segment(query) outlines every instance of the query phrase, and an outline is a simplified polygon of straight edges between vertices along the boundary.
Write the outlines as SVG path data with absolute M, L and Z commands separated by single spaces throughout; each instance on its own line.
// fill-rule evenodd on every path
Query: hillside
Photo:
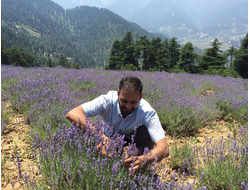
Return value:
M 45 60 L 50 57 L 50 58 L 56 59 L 61 53 L 74 61 L 79 63 L 81 67 L 102 67 L 106 64 L 112 44 L 115 39 L 121 39 L 129 30 L 136 36 L 146 35 L 150 38 L 154 36 L 134 23 L 129 22 L 116 14 L 106 9 L 101 9 L 93 7 L 83 6 L 72 9 L 65 10 L 64 8 L 50 0 L 39 1 L 33 0 L 25 0 L 21 2 L 17 0 L 2 0 L 1 4 L 2 8 L 1 27 L 1 33 L 4 45 L 8 48 L 14 46 L 21 47 L 26 50 L 33 53 L 40 60 Z
M 128 16 L 123 18 L 137 23 L 144 28 L 150 31 L 159 32 L 169 37 L 176 37 L 183 43 L 190 41 L 195 45 L 203 49 L 202 43 L 206 43 L 208 48 L 210 40 L 217 38 L 228 46 L 235 46 L 239 48 L 240 40 L 248 31 L 248 4 L 247 0 L 223 0 L 219 1 L 213 0 L 206 0 L 202 1 L 196 0 L 178 0 L 180 1 L 169 0 L 166 4 L 166 0 L 157 0 L 153 1 L 147 1 L 147 4 L 139 8 Z M 112 4 L 107 7 L 119 15 L 125 12 L 118 9 L 113 9 Z M 116 3 L 120 2 L 120 7 L 122 7 L 122 1 L 118 0 Z
M 248 0 L 202 0 L 204 1 L 196 0 L 167 0 L 169 1 L 161 0 L 98 0 L 92 1 L 88 0 L 84 1 L 76 0 L 71 0 L 69 5 L 69 0 L 53 0 L 66 8 L 72 8 L 72 6 L 81 4 L 99 7 L 104 7 L 130 21 L 135 22 L 147 30 L 161 33 L 169 38 L 176 37 L 184 44 L 189 41 L 195 45 L 203 49 L 208 47 L 211 40 L 218 39 L 225 44 L 224 50 L 231 46 L 239 47 L 240 41 L 248 32 Z

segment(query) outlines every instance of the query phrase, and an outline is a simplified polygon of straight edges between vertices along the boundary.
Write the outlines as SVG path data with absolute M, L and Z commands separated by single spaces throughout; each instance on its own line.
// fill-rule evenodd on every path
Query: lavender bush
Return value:
M 94 183 L 93 176 L 98 176 L 98 165 L 105 159 L 99 156 L 95 145 L 99 139 L 94 138 L 95 142 L 91 143 L 90 147 L 86 146 L 83 134 L 60 139 L 60 135 L 65 135 L 69 133 L 74 133 L 78 129 L 72 127 L 70 122 L 66 120 L 65 116 L 68 111 L 82 103 L 93 99 L 98 96 L 111 90 L 117 90 L 119 82 L 121 78 L 127 75 L 133 75 L 138 77 L 143 81 L 144 87 L 144 98 L 149 101 L 158 114 L 164 128 L 168 134 L 175 136 L 188 136 L 197 133 L 199 129 L 218 119 L 234 119 L 240 122 L 244 127 L 247 123 L 247 115 L 248 111 L 247 102 L 247 80 L 218 76 L 166 73 L 166 72 L 110 71 L 87 69 L 67 69 L 59 67 L 55 68 L 26 68 L 7 66 L 2 66 L 2 94 L 4 93 L 14 108 L 25 114 L 33 129 L 33 142 L 36 142 L 37 148 L 34 144 L 34 149 L 41 151 L 36 157 L 40 165 L 45 187 L 49 186 L 55 188 L 72 186 L 77 189 L 83 187 L 89 188 Z M 122 154 L 109 158 L 109 164 L 102 170 L 103 174 L 99 174 L 98 182 L 105 185 L 98 187 L 101 189 L 110 187 L 119 188 L 118 184 L 126 189 L 133 187 L 144 187 L 146 188 L 158 186 L 164 189 L 182 189 L 193 189 L 193 185 L 180 185 L 173 181 L 169 183 L 159 183 L 160 179 L 153 174 L 152 182 L 146 182 L 150 176 L 146 174 L 143 179 L 136 179 L 140 176 L 144 176 L 143 172 L 134 179 L 129 178 L 121 164 Z M 194 164 L 186 161 L 184 167 L 197 172 L 198 177 L 202 171 L 198 171 L 196 167 L 191 168 Z M 238 184 L 244 185 L 247 183 L 244 177 L 236 180 Z M 203 189 L 203 184 L 208 185 L 201 181 L 200 185 L 195 187 Z M 119 168 L 121 174 L 117 175 L 114 168 Z M 36 183 L 30 182 L 29 187 L 35 186 Z M 86 172 L 82 168 L 87 168 Z
M 210 141 L 207 142 L 207 147 L 199 151 L 202 157 L 199 163 L 198 168 L 198 174 L 202 179 L 202 183 L 211 189 L 247 189 L 248 177 L 248 146 L 240 141 L 238 141 L 230 136 L 226 139 L 221 138 L 219 142 L 214 142 L 212 145 Z M 240 139 L 243 139 L 243 141 L 247 141 L 248 129 L 240 127 Z M 196 155 L 198 153 L 193 153 Z
M 13 113 L 13 112 L 7 104 L 8 102 L 8 97 L 7 99 L 6 95 L 3 90 L 1 92 L 1 136 L 5 128 L 9 123 L 10 125 L 11 120 L 11 116 Z M 5 89 L 8 84 L 10 81 L 11 80 L 6 80 L 8 81 L 4 84 L 6 85 L 2 85 L 2 89 L 3 89 Z
M 1 102 L 1 135 L 3 132 L 5 127 L 8 123 L 9 118 L 7 112 L 9 110 L 6 110 L 6 102 Z
M 86 69 L 79 70 L 59 68 L 41 68 L 29 69 L 17 68 L 9 66 L 3 66 L 2 73 L 12 72 L 16 74 L 2 75 L 2 84 L 14 75 L 20 82 L 10 86 L 7 93 L 13 104 L 29 118 L 30 122 L 36 126 L 43 126 L 48 124 L 57 125 L 59 121 L 61 123 L 67 122 L 64 116 L 70 109 L 82 103 L 93 99 L 101 94 L 106 93 L 110 90 L 117 90 L 119 81 L 122 77 L 128 75 L 136 75 L 144 82 L 144 98 L 148 100 L 157 111 L 164 128 L 170 135 L 185 136 L 194 134 L 201 128 L 217 119 L 224 118 L 232 118 L 238 120 L 244 125 L 247 123 L 247 115 L 248 111 L 247 102 L 247 80 L 239 79 L 234 79 L 229 77 L 213 76 L 203 76 L 190 74 L 157 72 L 152 73 L 148 72 L 130 71 L 106 71 Z
M 88 130 L 84 135 L 76 126 L 72 125 L 71 128 L 64 126 L 54 134 L 52 138 L 49 138 L 42 142 L 39 136 L 32 134 L 33 142 L 33 148 L 41 150 L 37 156 L 37 158 L 42 165 L 41 170 L 43 177 L 39 183 L 35 183 L 27 174 L 22 173 L 18 155 L 16 157 L 16 161 L 19 171 L 20 180 L 27 189 L 38 189 L 42 187 L 57 189 L 66 189 L 64 188 L 76 189 L 168 189 L 247 189 L 248 182 L 247 177 L 248 153 L 247 148 L 229 137 L 225 142 L 222 138 L 219 142 L 212 143 L 211 139 L 207 139 L 207 145 L 203 148 L 194 147 L 192 159 L 185 159 L 185 163 L 183 167 L 189 173 L 188 165 L 189 167 L 191 162 L 195 163 L 195 170 L 198 183 L 193 182 L 192 184 L 186 183 L 184 177 L 181 183 L 175 182 L 178 174 L 181 179 L 180 170 L 176 174 L 172 174 L 170 182 L 162 182 L 160 176 L 158 176 L 153 165 L 147 170 L 141 170 L 137 176 L 133 177 L 129 177 L 127 172 L 122 164 L 123 156 L 122 151 L 123 137 L 119 135 L 112 139 L 111 144 L 104 158 L 96 148 L 96 144 L 102 141 L 96 133 L 92 133 Z M 241 128 L 242 139 L 246 142 L 247 132 L 247 128 Z M 128 154 L 134 154 L 135 150 L 132 143 L 129 148 Z M 46 130 L 50 136 L 50 125 Z M 100 130 L 102 126 L 95 125 Z M 182 176 L 186 175 L 184 171 Z
M 195 174 L 200 184 L 204 185 L 208 189 L 247 189 L 248 179 L 248 128 L 240 127 L 239 140 L 237 140 L 229 135 L 228 137 L 224 138 L 223 137 L 218 141 L 212 142 L 212 138 L 207 139 L 206 146 L 204 147 L 189 147 L 187 144 L 183 147 L 178 149 L 174 149 L 170 152 L 172 161 L 173 167 L 181 168 L 190 174 L 190 173 Z
M 125 159 L 123 152 L 123 144 L 124 146 L 123 136 L 116 135 L 112 140 L 106 152 L 106 156 L 102 156 L 96 145 L 103 142 L 100 136 L 95 133 L 91 132 L 87 125 L 87 132 L 83 134 L 79 128 L 73 125 L 70 127 L 62 126 L 62 128 L 57 130 L 56 133 L 51 136 L 50 126 L 47 127 L 48 138 L 46 138 L 42 143 L 40 136 L 32 134 L 33 146 L 34 150 L 39 150 L 39 153 L 36 158 L 41 162 L 41 170 L 43 174 L 42 186 L 47 186 L 53 189 L 63 189 L 67 188 L 72 189 L 138 189 L 136 188 L 145 189 L 162 189 L 166 184 L 161 183 L 156 175 L 155 170 L 143 170 L 135 177 L 130 177 L 126 169 L 122 164 Z M 136 150 L 133 144 L 127 148 L 127 154 L 130 155 L 134 154 Z M 99 133 L 102 128 L 102 124 L 95 124 Z

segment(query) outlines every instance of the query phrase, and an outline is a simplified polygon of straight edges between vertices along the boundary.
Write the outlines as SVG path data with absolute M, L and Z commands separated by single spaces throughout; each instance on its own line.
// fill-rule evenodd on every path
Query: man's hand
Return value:
M 132 157 L 125 159 L 124 164 L 128 171 L 129 171 L 129 175 L 132 176 L 137 175 L 139 171 L 140 167 L 143 167 L 147 161 L 146 157 L 142 155 L 143 156 L 138 156 Z
M 110 138 L 108 137 L 104 134 L 101 135 L 102 138 L 102 142 L 97 145 L 97 149 L 100 149 L 102 157 L 103 156 L 107 155 L 106 154 L 106 151 L 110 144 Z
M 130 176 L 132 176 L 136 175 L 139 171 L 140 167 L 147 167 L 152 163 L 161 161 L 163 158 L 168 156 L 169 155 L 169 151 L 166 139 L 165 138 L 155 142 L 155 146 L 154 147 L 147 155 L 143 155 L 136 157 L 130 157 L 126 159 L 125 158 L 124 164 L 128 170 L 130 174 Z

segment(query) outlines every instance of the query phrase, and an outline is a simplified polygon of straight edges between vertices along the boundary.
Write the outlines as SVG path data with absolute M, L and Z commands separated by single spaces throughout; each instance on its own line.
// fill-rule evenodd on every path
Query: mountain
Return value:
M 58 58 L 60 54 L 64 55 L 78 63 L 83 67 L 103 67 L 106 63 L 114 40 L 123 38 L 128 31 L 131 31 L 135 37 L 146 35 L 150 38 L 156 36 L 143 29 L 138 25 L 124 19 L 120 16 L 106 9 L 93 7 L 83 6 L 65 10 L 63 7 L 50 0 L 36 1 L 38 0 L 2 0 L 1 3 L 2 12 L 1 21 L 1 34 L 4 44 L 7 48 L 14 46 L 21 47 L 34 54 L 40 59 L 45 59 L 44 56 L 48 58 Z
M 130 15 L 137 11 L 140 7 L 138 4 L 136 4 L 129 0 L 119 0 L 121 1 L 116 1 L 113 3 L 109 5 L 104 6 L 109 10 L 110 10 L 115 13 L 121 16 L 127 20 L 128 16 L 129 15 Z
M 132 20 L 137 23 L 139 23 L 142 27 L 147 29 L 150 30 L 155 30 L 162 33 L 172 37 L 177 37 L 184 36 L 191 32 L 195 31 L 196 33 L 198 30 L 195 22 L 191 17 L 191 16 L 184 11 L 184 7 L 187 7 L 183 4 L 181 4 L 177 1 L 173 0 L 169 0 L 167 4 L 166 4 L 165 0 L 157 0 L 153 3 L 149 4 L 146 6 L 140 9 L 136 12 L 129 16 L 128 20 Z M 176 35 L 176 31 L 178 31 L 178 35 Z M 152 10 L 158 10 L 154 12 Z
M 195 45 L 201 48 L 207 48 L 202 45 L 206 42 L 209 47 L 209 42 L 217 38 L 228 47 L 232 45 L 238 47 L 239 47 L 240 41 L 248 32 L 248 0 L 202 0 L 204 1 L 196 0 L 156 0 L 154 1 L 148 1 L 148 3 L 135 11 L 134 13 L 129 15 L 126 19 L 135 22 L 149 31 L 157 31 L 169 37 L 176 37 L 183 43 L 190 41 Z M 123 7 L 121 3 L 119 7 Z M 120 14 L 116 10 L 116 14 Z M 111 9 L 109 10 L 113 11 L 115 10 Z M 123 1 L 116 1 L 119 2 Z
M 135 22 L 142 27 L 151 32 L 158 32 L 169 37 L 177 37 L 182 44 L 190 41 L 195 45 L 203 48 L 206 43 L 206 46 L 210 46 L 210 41 L 217 38 L 228 47 L 232 45 L 238 47 L 242 38 L 248 33 L 248 0 L 179 0 L 96 0 L 92 1 L 88 0 L 82 1 L 78 0 L 74 0 L 75 3 L 99 7 L 104 7 L 130 21 Z M 60 0 L 59 4 L 67 0 Z M 66 4 L 65 8 L 68 8 Z

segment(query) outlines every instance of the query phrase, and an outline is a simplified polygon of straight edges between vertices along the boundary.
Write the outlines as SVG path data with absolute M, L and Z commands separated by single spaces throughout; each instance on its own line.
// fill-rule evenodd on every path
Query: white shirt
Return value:
M 83 108 L 86 116 L 89 117 L 100 115 L 104 123 L 109 125 L 109 128 L 113 126 L 113 131 L 112 135 L 107 129 L 104 129 L 104 133 L 108 136 L 112 136 L 117 130 L 121 134 L 129 135 L 133 133 L 135 127 L 139 127 L 145 125 L 148 131 L 152 141 L 155 142 L 164 138 L 165 138 L 165 135 L 157 114 L 156 112 L 145 99 L 141 99 L 137 108 L 129 115 L 125 118 L 122 116 L 119 104 L 118 99 L 117 91 L 109 91 L 106 95 L 102 95 L 91 101 L 81 105 Z

